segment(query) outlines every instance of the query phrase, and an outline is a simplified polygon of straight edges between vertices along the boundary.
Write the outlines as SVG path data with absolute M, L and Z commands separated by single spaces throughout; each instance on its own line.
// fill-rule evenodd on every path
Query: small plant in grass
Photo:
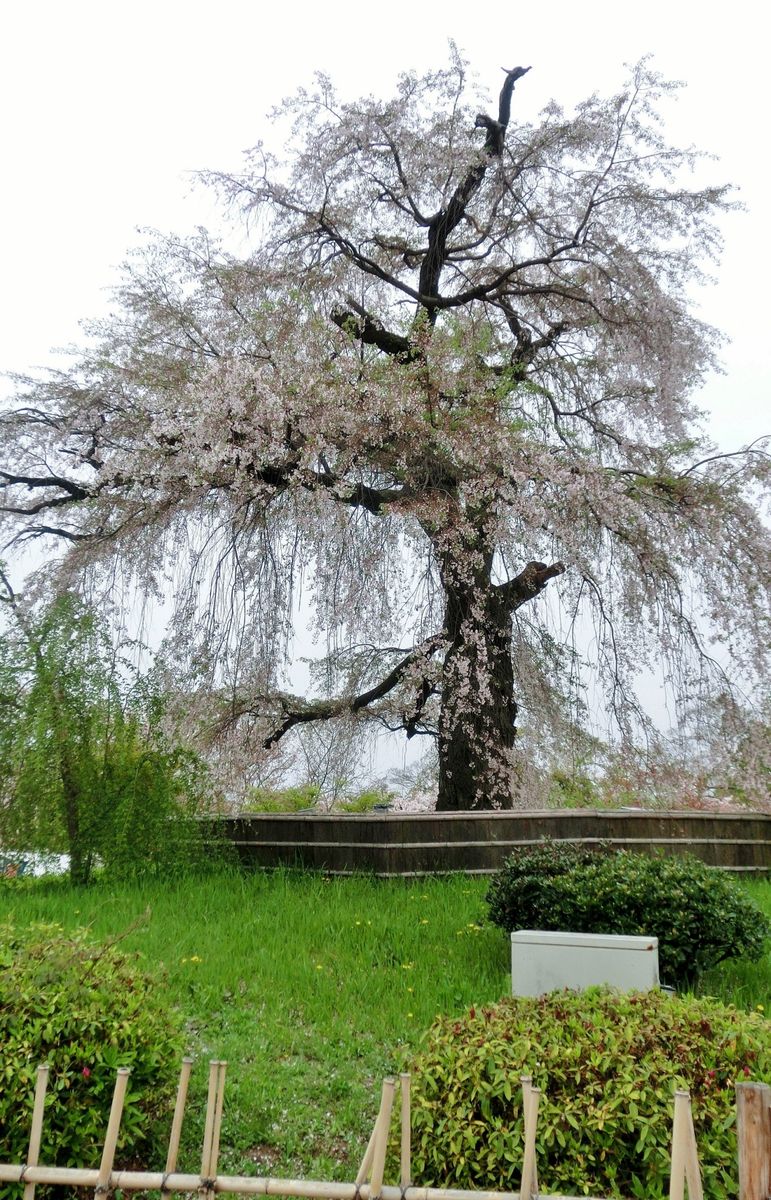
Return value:
M 85 930 L 65 934 L 57 925 L 35 925 L 20 929 L 8 924 L 0 926 L 0 1125 L 4 1160 L 26 1162 L 37 1066 L 46 1063 L 50 1068 L 40 1160 L 47 1165 L 82 1167 L 98 1163 L 106 1131 L 117 1067 L 131 1068 L 116 1160 L 122 1165 L 161 1163 L 169 1132 L 168 1119 L 182 1052 L 180 1025 L 166 998 L 166 992 L 138 966 L 137 956 L 123 952 L 114 943 L 96 944 Z M 0 1185 L 0 1197 L 21 1197 L 21 1185 Z
M 760 959 L 771 927 L 763 913 L 726 874 L 691 857 L 656 858 L 624 852 L 598 853 L 567 844 L 545 843 L 536 849 L 515 851 L 494 878 L 486 896 L 491 921 L 509 932 L 518 929 L 567 930 L 576 932 L 657 936 L 662 981 L 677 987 L 691 986 L 703 971 L 729 958 Z
M 412 1063 L 413 1176 L 419 1185 L 518 1190 L 523 1150 L 523 1122 L 519 1076 L 527 1073 L 542 1090 L 536 1145 L 540 1182 L 547 1192 L 653 1199 L 668 1194 L 673 1097 L 676 1086 L 690 1089 L 706 1197 L 717 1200 L 736 1195 L 735 1082 L 747 1079 L 763 1080 L 771 1069 L 771 1027 L 760 1013 L 744 1014 L 713 1001 L 670 997 L 659 992 L 623 993 L 597 989 L 582 993 L 562 992 L 539 998 L 509 998 L 489 1007 L 472 1008 L 464 1018 L 441 1017 L 430 1027 Z

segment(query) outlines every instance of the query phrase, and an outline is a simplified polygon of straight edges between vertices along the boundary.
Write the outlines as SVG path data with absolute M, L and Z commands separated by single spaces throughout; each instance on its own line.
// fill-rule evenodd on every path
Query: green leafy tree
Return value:
M 39 615 L 14 592 L 4 573 L 0 572 L 8 627 L 0 649 L 0 837 L 7 848 L 68 853 L 72 882 L 87 884 L 97 860 L 113 872 L 130 873 L 187 856 L 196 835 L 192 818 L 206 803 L 206 769 L 193 751 L 171 744 L 162 729 L 163 703 L 144 680 L 134 677 L 118 661 L 104 625 L 78 596 L 63 593 Z

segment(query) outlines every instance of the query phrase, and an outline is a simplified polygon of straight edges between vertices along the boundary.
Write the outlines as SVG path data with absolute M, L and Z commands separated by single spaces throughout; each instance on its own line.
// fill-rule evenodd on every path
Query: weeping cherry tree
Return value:
M 19 383 L 17 399 L 3 417 L 4 510 L 9 542 L 56 538 L 66 547 L 59 568 L 72 577 L 118 560 L 141 586 L 174 587 L 185 648 L 224 705 L 218 719 L 249 737 L 255 753 L 273 753 L 289 732 L 314 721 L 371 722 L 436 739 L 440 809 L 507 808 L 517 802 L 516 727 L 544 728 L 575 715 L 574 639 L 589 630 L 591 667 L 618 728 L 629 733 L 639 714 L 632 681 L 639 668 L 662 663 L 686 684 L 721 672 L 709 651 L 715 633 L 726 641 L 735 668 L 757 673 L 768 643 L 768 551 L 756 499 L 768 461 L 761 444 L 722 454 L 702 439 L 692 398 L 715 361 L 717 335 L 694 314 L 691 298 L 720 246 L 715 218 L 732 203 L 726 188 L 687 186 L 695 152 L 673 149 L 663 136 L 660 110 L 671 89 L 642 62 L 616 96 L 588 99 L 570 116 L 551 103 L 533 125 L 512 120 L 513 102 L 529 68 L 507 69 L 494 114 L 453 50 L 447 70 L 401 76 L 394 99 L 343 102 L 323 76 L 277 110 L 279 155 L 258 144 L 238 175 L 208 177 L 245 224 L 248 252 L 230 254 L 202 230 L 188 240 L 157 236 L 129 261 L 113 314 L 91 327 L 88 345 L 67 370 Z M 294 695 L 285 666 L 299 602 L 322 642 L 323 661 L 307 695 Z

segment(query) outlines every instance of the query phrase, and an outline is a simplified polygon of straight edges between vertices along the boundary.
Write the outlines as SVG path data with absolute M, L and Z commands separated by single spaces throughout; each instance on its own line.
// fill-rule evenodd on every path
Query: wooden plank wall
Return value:
M 433 814 L 374 813 L 365 815 L 331 814 L 253 814 L 222 818 L 217 827 L 234 843 L 243 864 L 256 867 L 296 866 L 336 873 L 365 872 L 383 876 L 424 874 L 458 871 L 486 874 L 497 870 L 512 849 L 548 838 L 559 841 L 608 842 L 613 846 L 646 853 L 693 854 L 709 864 L 732 871 L 761 874 L 771 870 L 771 813 L 717 814 L 703 812 L 556 810 L 552 811 Z

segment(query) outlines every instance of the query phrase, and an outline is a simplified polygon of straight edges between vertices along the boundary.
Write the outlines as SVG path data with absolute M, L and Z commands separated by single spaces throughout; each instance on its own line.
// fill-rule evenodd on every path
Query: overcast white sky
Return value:
M 672 139 L 694 143 L 721 156 L 713 177 L 736 183 L 750 211 L 726 219 L 726 251 L 717 286 L 703 296 L 703 314 L 733 338 L 724 358 L 728 374 L 711 382 L 702 399 L 714 415 L 713 434 L 729 446 L 765 431 L 771 373 L 768 341 L 771 240 L 768 234 L 768 30 L 758 1 L 739 0 L 727 5 L 655 0 L 640 4 L 600 1 L 535 3 L 390 0 L 382 4 L 329 0 L 322 4 L 213 0 L 8 0 L 0 6 L 0 104 L 2 108 L 0 222 L 3 239 L 0 332 L 0 370 L 23 370 L 49 361 L 49 348 L 78 339 L 78 320 L 101 311 L 116 267 L 144 225 L 182 232 L 198 223 L 217 224 L 213 200 L 192 187 L 192 173 L 203 167 L 238 167 L 241 151 L 264 135 L 269 107 L 321 69 L 331 74 L 346 95 L 390 91 L 399 70 L 443 64 L 449 37 L 466 52 L 483 85 L 497 93 L 503 67 L 532 64 L 532 71 L 517 89 L 514 114 L 533 115 L 552 95 L 567 105 L 594 90 L 607 91 L 621 80 L 624 65 L 651 51 L 660 71 L 689 85 L 670 114 Z

